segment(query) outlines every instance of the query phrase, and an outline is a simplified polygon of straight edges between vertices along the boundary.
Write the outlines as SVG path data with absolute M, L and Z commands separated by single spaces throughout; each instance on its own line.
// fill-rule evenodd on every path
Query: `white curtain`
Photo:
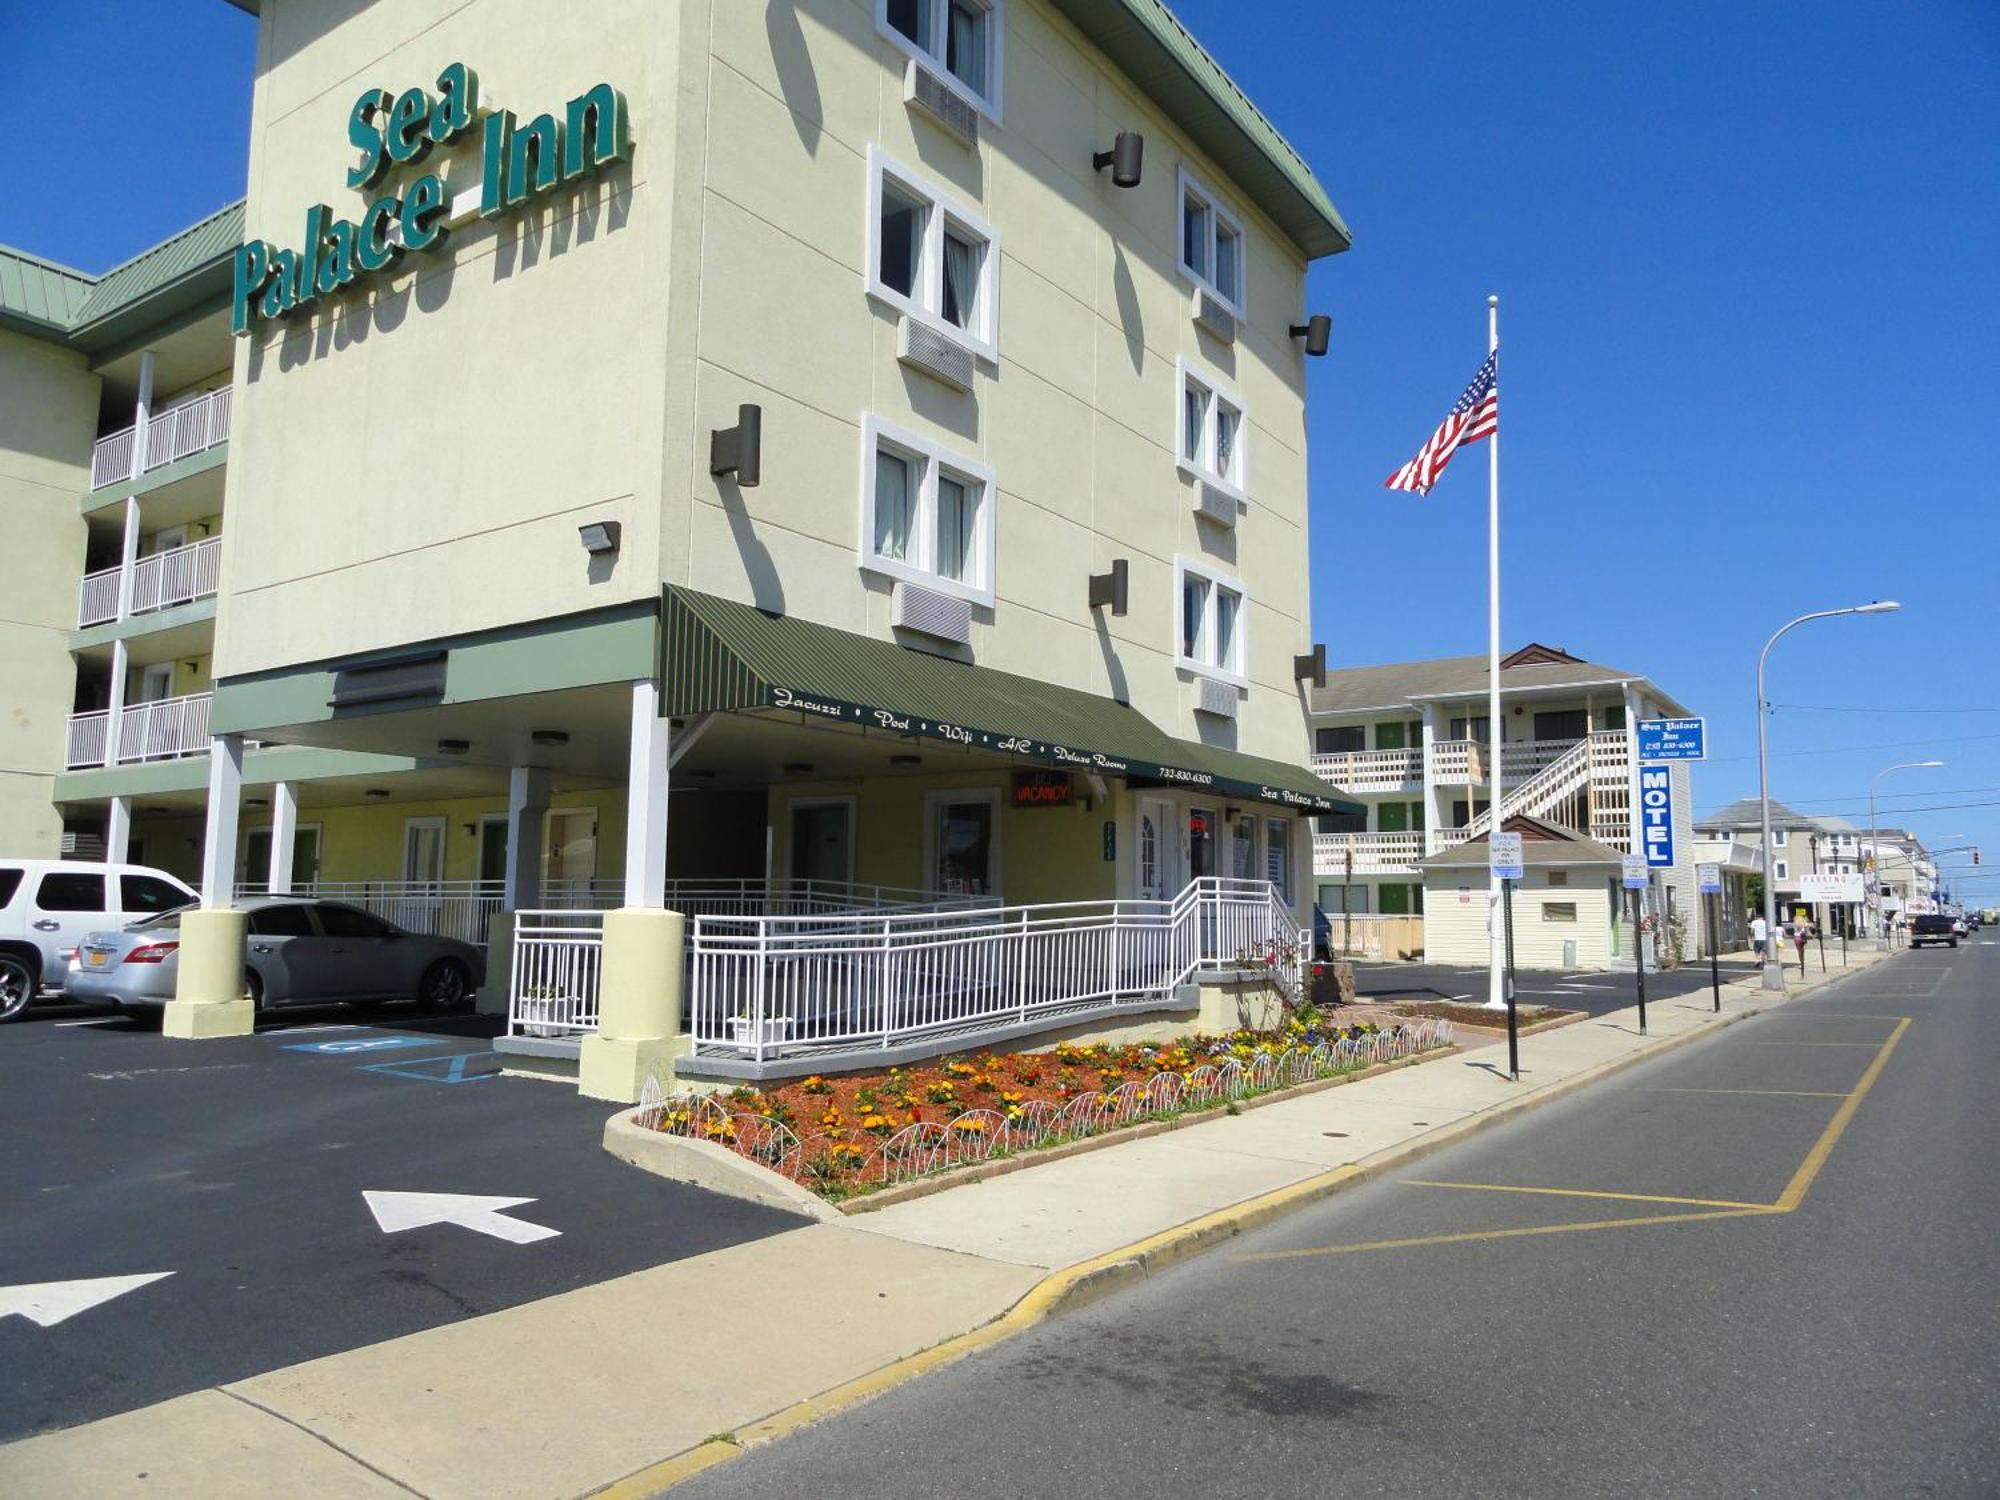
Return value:
M 874 545 L 877 555 L 890 560 L 907 561 L 914 511 L 912 466 L 906 459 L 885 450 L 877 453 L 875 484 Z
M 944 271 L 943 316 L 954 325 L 964 328 L 974 327 L 979 252 L 973 245 L 947 232 L 943 237 L 944 251 Z
M 982 96 L 987 92 L 987 33 L 989 17 L 983 6 L 953 0 L 950 13 L 946 63 L 948 70 Z

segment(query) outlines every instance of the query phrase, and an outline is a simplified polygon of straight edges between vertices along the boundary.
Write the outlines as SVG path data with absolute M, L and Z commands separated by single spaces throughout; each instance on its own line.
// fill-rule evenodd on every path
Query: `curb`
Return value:
M 1761 1006 L 1596 1065 L 1529 1096 L 1500 1104 L 1364 1158 L 1190 1221 L 1045 1277 L 1003 1314 L 988 1323 L 779 1410 L 726 1439 L 715 1438 L 589 1493 L 601 1500 L 644 1500 L 743 1453 L 859 1404 L 911 1380 L 1169 1268 L 1225 1240 L 1247 1233 L 1343 1190 L 1489 1130 L 1625 1070 L 1721 1034 L 1731 1026 L 1768 1012 Z M 1879 965 L 1873 964 L 1826 979 L 1796 995 L 1781 995 L 1774 1004 L 1801 999 Z

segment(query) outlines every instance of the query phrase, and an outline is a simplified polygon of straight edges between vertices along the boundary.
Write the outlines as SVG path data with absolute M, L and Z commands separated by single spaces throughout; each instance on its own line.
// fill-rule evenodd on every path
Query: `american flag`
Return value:
M 1415 456 L 1385 481 L 1385 487 L 1428 494 L 1460 446 L 1489 437 L 1497 430 L 1497 350 L 1490 353 L 1467 388 L 1452 407 L 1448 415 Z

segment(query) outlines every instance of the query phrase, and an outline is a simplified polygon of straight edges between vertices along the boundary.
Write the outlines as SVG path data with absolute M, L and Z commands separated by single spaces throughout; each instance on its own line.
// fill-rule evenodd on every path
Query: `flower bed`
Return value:
M 650 1079 L 635 1121 L 645 1128 L 719 1143 L 829 1198 L 838 1199 L 975 1162 L 1042 1148 L 1148 1120 L 1163 1119 L 1440 1048 L 1451 1043 L 1450 1022 L 1426 1021 L 1381 1028 L 1371 1023 L 1344 1028 L 1294 1018 L 1282 1032 L 1247 1032 L 1123 1046 L 1060 1044 L 1053 1050 L 945 1058 L 920 1067 L 796 1080 L 764 1088 L 742 1086 L 719 1094 L 681 1093 L 666 1097 Z

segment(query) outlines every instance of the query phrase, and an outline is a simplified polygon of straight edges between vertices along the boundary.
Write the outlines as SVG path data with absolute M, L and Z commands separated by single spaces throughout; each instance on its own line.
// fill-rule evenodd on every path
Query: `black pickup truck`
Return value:
M 1938 915 L 1918 915 L 1912 919 L 1909 932 L 1909 946 L 1913 948 L 1929 943 L 1944 943 L 1954 948 L 1958 945 L 1958 937 L 1953 917 Z

